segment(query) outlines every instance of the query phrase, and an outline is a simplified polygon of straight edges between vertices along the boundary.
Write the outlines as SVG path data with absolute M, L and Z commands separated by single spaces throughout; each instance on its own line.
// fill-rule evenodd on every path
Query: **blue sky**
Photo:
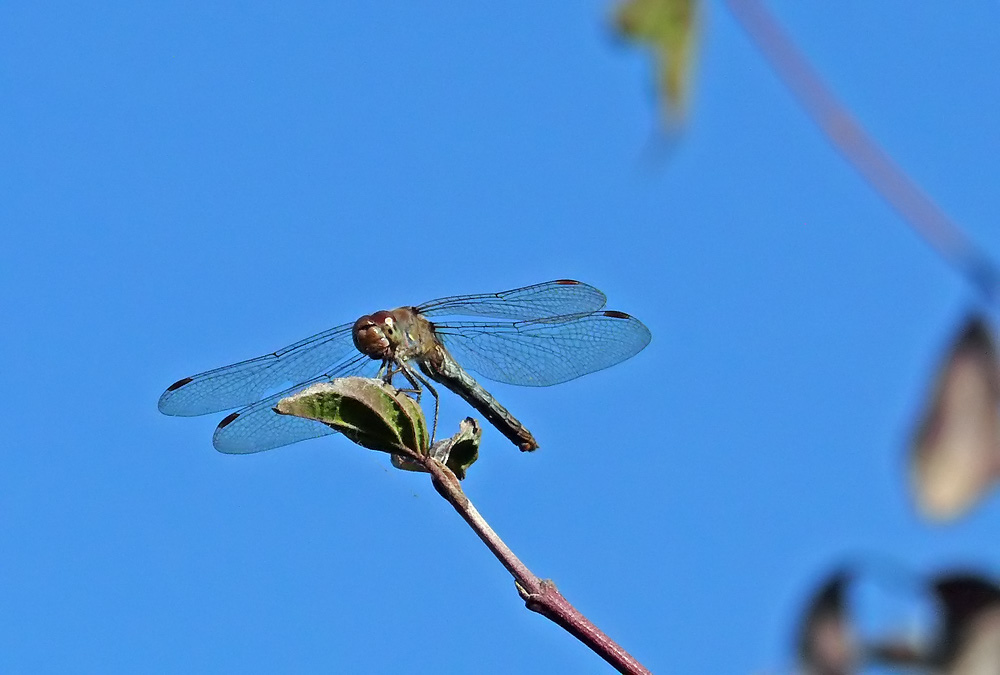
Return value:
M 179 377 L 267 352 L 370 311 L 458 293 L 500 290 L 556 278 L 579 278 L 606 291 L 610 307 L 640 316 L 654 334 L 649 348 L 625 364 L 551 389 L 489 387 L 538 437 L 542 450 L 525 456 L 490 429 L 464 488 L 484 515 L 537 575 L 553 578 L 567 597 L 656 673 L 736 673 L 787 666 L 790 634 L 805 594 L 832 565 L 858 552 L 894 557 L 922 573 L 962 564 L 998 572 L 997 497 L 952 528 L 929 526 L 916 517 L 904 480 L 904 445 L 943 347 L 974 298 L 966 285 L 832 152 L 721 5 L 708 7 L 691 125 L 669 155 L 650 158 L 657 123 L 649 58 L 612 37 L 603 2 L 353 6 L 295 3 L 199 3 L 79 5 L 12 2 L 0 10 L 0 280 L 4 460 L 0 483 L 0 671 L 93 671 L 606 672 L 602 662 L 551 623 L 524 610 L 510 579 L 422 476 L 394 471 L 385 459 L 334 436 L 243 458 L 216 453 L 210 435 L 222 415 L 176 420 L 157 413 L 157 396 Z M 854 0 L 824 7 L 784 0 L 770 5 L 851 109 L 918 182 L 990 253 L 999 255 L 999 4 L 983 1 L 951 7 Z M 470 411 L 453 396 L 443 402 L 442 425 L 451 428 Z

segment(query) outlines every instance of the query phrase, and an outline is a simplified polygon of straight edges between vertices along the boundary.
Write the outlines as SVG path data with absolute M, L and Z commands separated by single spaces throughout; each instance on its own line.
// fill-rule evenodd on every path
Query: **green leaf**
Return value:
M 676 124 L 683 121 L 688 105 L 693 58 L 697 39 L 697 0 L 627 0 L 618 7 L 615 19 L 618 29 L 626 39 L 645 45 L 653 50 L 656 56 L 659 89 L 663 98 L 664 110 L 668 123 Z
M 459 480 L 464 480 L 468 469 L 478 458 L 478 448 L 480 444 L 482 431 L 480 426 L 474 418 L 467 418 L 460 423 L 460 430 L 454 436 L 434 443 L 430 450 L 430 456 L 444 464 L 454 473 Z M 392 455 L 392 464 L 397 468 L 410 471 L 426 472 L 425 468 L 419 463 L 402 455 Z
M 469 417 L 460 422 L 460 431 L 450 438 L 435 443 L 431 450 L 431 454 L 447 466 L 461 481 L 465 478 L 467 470 L 478 458 L 478 449 L 481 441 L 482 429 L 474 418 Z
M 275 408 L 277 412 L 322 422 L 364 447 L 385 452 L 419 457 L 427 454 L 429 439 L 426 422 L 422 409 L 416 401 L 379 379 L 349 377 L 336 379 L 330 382 L 314 384 L 303 391 L 281 400 Z

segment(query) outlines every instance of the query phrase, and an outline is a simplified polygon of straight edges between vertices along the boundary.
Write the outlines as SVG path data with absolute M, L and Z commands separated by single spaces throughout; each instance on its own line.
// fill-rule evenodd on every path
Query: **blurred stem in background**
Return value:
M 724 0 L 725 4 L 809 115 L 831 142 L 869 183 L 903 218 L 922 237 L 950 264 L 955 268 L 992 304 L 1000 298 L 1000 276 L 994 263 L 906 174 L 873 139 L 836 98 L 778 22 L 760 0 Z

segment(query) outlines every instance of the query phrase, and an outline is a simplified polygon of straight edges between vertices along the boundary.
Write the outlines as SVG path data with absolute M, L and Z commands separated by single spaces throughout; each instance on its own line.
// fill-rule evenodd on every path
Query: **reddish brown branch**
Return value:
M 528 609 L 543 615 L 572 634 L 620 672 L 631 675 L 649 675 L 649 671 L 572 606 L 558 590 L 552 581 L 539 579 L 526 567 L 492 529 L 475 508 L 462 490 L 458 480 L 450 470 L 435 459 L 427 458 L 422 463 L 431 474 L 435 489 L 452 505 L 515 579 L 516 586 Z
M 975 246 L 958 225 L 947 216 L 905 173 L 880 147 L 840 103 L 760 0 L 724 0 L 727 6 L 813 120 L 826 135 L 835 148 L 839 150 L 879 194 L 944 258 L 991 300 L 996 299 L 999 280 L 995 265 Z

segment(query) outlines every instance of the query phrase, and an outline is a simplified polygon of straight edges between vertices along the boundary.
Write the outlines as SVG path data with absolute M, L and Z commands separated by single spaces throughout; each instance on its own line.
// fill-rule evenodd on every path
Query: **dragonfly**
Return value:
M 348 376 L 381 377 L 390 384 L 396 374 L 404 376 L 418 394 L 424 384 L 438 398 L 428 379 L 439 383 L 468 402 L 518 448 L 527 452 L 540 447 L 531 432 L 470 375 L 469 370 L 495 382 L 544 388 L 613 366 L 638 354 L 650 341 L 651 333 L 641 321 L 623 312 L 605 309 L 606 297 L 599 289 L 579 281 L 562 279 L 496 293 L 451 296 L 363 316 L 265 355 L 184 378 L 169 386 L 157 402 L 160 412 L 173 416 L 195 416 L 237 409 L 222 420 L 212 436 L 215 449 L 228 454 L 256 453 L 336 432 L 321 422 L 276 413 L 276 402 L 315 383 Z M 436 317 L 481 317 L 489 321 L 440 320 Z

